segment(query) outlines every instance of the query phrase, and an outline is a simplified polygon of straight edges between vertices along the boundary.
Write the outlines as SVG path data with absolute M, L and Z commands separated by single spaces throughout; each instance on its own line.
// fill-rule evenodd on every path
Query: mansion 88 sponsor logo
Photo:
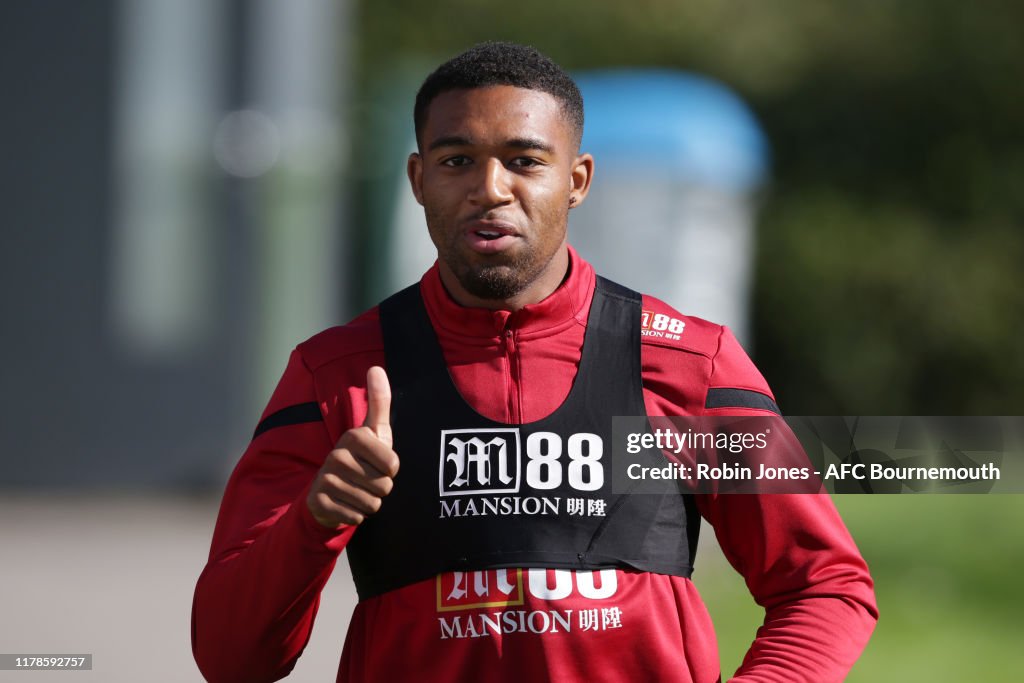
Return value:
M 520 448 L 520 433 L 518 428 L 442 430 L 439 471 L 439 495 L 446 496 L 519 492 L 521 467 Z M 525 477 L 527 486 L 535 490 L 550 490 L 558 488 L 565 481 L 576 491 L 597 491 L 604 486 L 603 441 L 599 435 L 591 433 L 574 433 L 565 440 L 555 432 L 540 431 L 529 434 L 526 440 L 526 456 Z
M 564 439 L 558 433 L 542 431 L 527 434 L 524 445 L 519 428 L 442 430 L 438 474 L 442 518 L 464 516 L 538 514 L 582 514 L 604 516 L 604 499 L 567 498 L 563 507 L 563 497 L 543 494 L 556 489 L 595 493 L 604 487 L 603 442 L 599 435 L 591 433 L 574 433 Z M 499 495 L 518 494 L 522 489 L 539 495 Z
M 548 634 L 611 630 L 623 627 L 623 610 L 612 602 L 617 592 L 618 575 L 614 569 L 573 571 L 537 568 L 528 569 L 511 568 L 447 573 L 437 576 L 437 606 L 440 640 L 475 638 L 521 633 Z

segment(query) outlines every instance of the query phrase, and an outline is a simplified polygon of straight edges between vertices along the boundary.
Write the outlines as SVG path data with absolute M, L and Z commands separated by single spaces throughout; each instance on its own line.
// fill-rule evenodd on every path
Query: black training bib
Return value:
M 691 496 L 676 492 L 661 494 L 612 494 L 611 478 L 612 416 L 645 414 L 640 367 L 640 294 L 598 277 L 578 370 L 570 393 L 554 414 L 536 422 L 514 425 L 492 421 L 473 411 L 454 386 L 416 284 L 383 301 L 380 307 L 387 370 L 392 389 L 391 422 L 401 465 L 391 494 L 384 499 L 380 512 L 364 520 L 348 545 L 348 558 L 361 600 L 446 572 L 508 567 L 595 569 L 617 567 L 687 577 L 691 575 L 700 521 Z M 666 462 L 660 451 L 647 451 L 635 457 L 656 465 Z

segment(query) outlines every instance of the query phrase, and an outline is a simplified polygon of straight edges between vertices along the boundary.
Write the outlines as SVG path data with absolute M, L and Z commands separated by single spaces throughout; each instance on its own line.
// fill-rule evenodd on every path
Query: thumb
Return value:
M 367 373 L 367 398 L 368 408 L 364 425 L 371 428 L 380 440 L 384 442 L 390 447 L 393 442 L 390 420 L 391 392 L 389 381 L 385 370 L 378 366 L 372 366 Z

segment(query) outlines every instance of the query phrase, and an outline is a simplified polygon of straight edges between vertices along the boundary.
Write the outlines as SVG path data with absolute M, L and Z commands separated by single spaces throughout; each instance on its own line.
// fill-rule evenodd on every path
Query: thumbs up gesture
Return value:
M 399 458 L 392 448 L 392 434 L 390 422 L 391 390 L 384 368 L 374 366 L 367 371 L 367 389 L 368 411 L 363 425 L 346 431 L 329 454 L 314 481 L 305 502 L 315 520 L 324 527 L 335 528 L 342 524 L 357 525 L 380 509 L 383 497 L 389 494 L 393 486 L 393 478 L 399 470 Z

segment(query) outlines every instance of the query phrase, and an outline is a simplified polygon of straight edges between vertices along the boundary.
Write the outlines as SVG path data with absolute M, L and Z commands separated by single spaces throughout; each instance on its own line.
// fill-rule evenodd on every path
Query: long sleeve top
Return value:
M 587 572 L 511 569 L 480 572 L 476 578 L 451 572 L 359 602 L 352 617 L 337 674 L 337 681 L 690 681 L 704 683 L 722 680 L 713 624 L 694 583 L 688 578 L 618 569 Z M 341 434 L 366 419 L 366 369 L 385 363 L 378 311 L 375 307 L 347 324 L 324 331 L 297 347 L 265 410 L 256 434 L 230 477 L 218 517 L 208 562 L 196 585 L 192 618 L 192 641 L 195 658 L 206 679 L 215 683 L 275 681 L 289 674 L 309 638 L 323 588 L 356 527 L 324 528 L 313 519 L 304 501 L 311 482 Z M 766 617 L 732 682 L 841 682 L 865 646 L 877 618 L 872 581 L 865 563 L 828 496 L 809 494 L 696 494 L 697 509 L 711 525 L 726 558 L 741 575 Z M 562 285 L 545 300 L 513 312 L 460 307 L 445 291 L 436 264 L 420 280 L 424 302 L 455 385 L 470 406 L 489 419 L 512 424 L 535 421 L 552 413 L 568 395 L 577 371 L 595 279 L 593 268 L 570 249 L 570 271 Z M 643 395 L 648 415 L 766 414 L 761 408 L 708 403 L 709 390 L 738 389 L 772 397 L 767 384 L 727 328 L 681 314 L 654 297 L 643 296 L 644 316 L 663 316 L 663 330 L 645 331 L 641 348 Z M 516 585 L 516 604 L 447 600 L 467 592 L 475 579 L 477 587 Z

